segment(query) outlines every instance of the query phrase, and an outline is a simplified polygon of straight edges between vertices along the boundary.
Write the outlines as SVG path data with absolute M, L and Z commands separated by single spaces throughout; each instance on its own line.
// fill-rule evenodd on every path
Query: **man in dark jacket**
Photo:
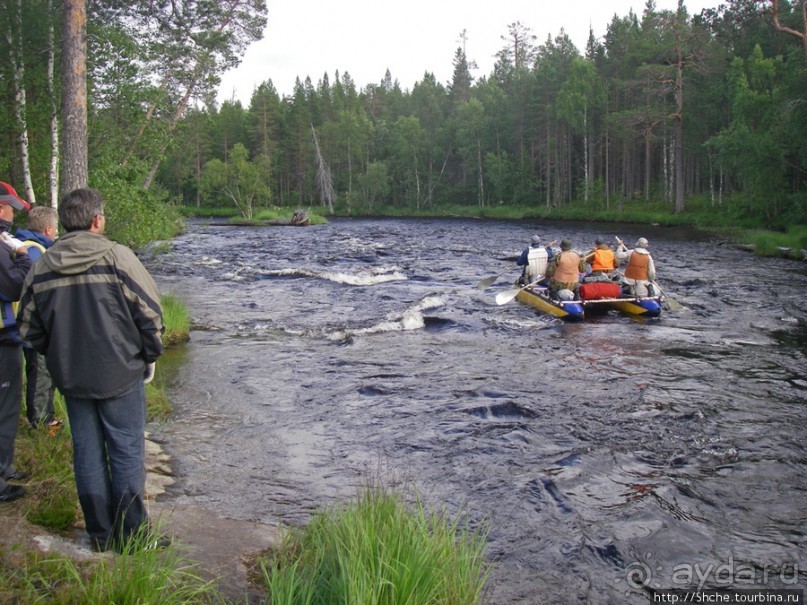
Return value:
M 157 285 L 131 250 L 104 237 L 104 202 L 97 190 L 79 188 L 65 195 L 59 203 L 59 218 L 65 232 L 38 262 L 25 280 L 20 305 L 20 331 L 24 340 L 45 357 L 54 383 L 64 396 L 72 435 L 77 490 L 92 548 L 97 551 L 127 549 L 133 536 L 137 536 L 136 544 L 153 545 L 144 500 L 145 478 L 145 383 L 152 379 L 156 360 L 162 353 L 162 311 Z
M 25 365 L 26 388 L 25 393 L 26 415 L 31 427 L 36 428 L 41 425 L 51 428 L 60 427 L 62 423 L 54 416 L 54 401 L 55 391 L 51 377 L 46 366 L 44 357 L 29 346 L 24 346 L 23 350 Z M 34 262 L 52 246 L 58 234 L 58 215 L 56 210 L 48 206 L 35 206 L 29 212 L 26 228 L 16 230 L 15 235 L 27 248 L 29 257 Z
M 31 206 L 19 197 L 14 189 L 6 183 L 0 182 L 0 392 L 0 502 L 13 501 L 25 494 L 23 486 L 6 483 L 10 480 L 20 481 L 28 477 L 27 473 L 15 469 L 13 465 L 14 449 L 22 398 L 22 344 L 15 318 L 16 303 L 19 299 L 23 281 L 31 268 L 32 263 L 22 242 L 10 235 L 15 210 L 27 211 Z

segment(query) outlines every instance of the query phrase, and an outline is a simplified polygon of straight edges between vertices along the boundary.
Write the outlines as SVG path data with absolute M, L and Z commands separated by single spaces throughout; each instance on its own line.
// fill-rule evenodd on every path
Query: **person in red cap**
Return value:
M 23 243 L 8 233 L 12 226 L 15 210 L 26 211 L 30 209 L 30 204 L 20 198 L 12 186 L 0 181 L 0 502 L 8 502 L 20 498 L 25 492 L 24 487 L 7 482 L 24 480 L 29 474 L 15 469 L 13 463 L 15 442 L 22 400 L 23 363 L 22 352 L 22 343 L 15 317 L 17 304 L 25 278 L 32 266 L 32 262 Z

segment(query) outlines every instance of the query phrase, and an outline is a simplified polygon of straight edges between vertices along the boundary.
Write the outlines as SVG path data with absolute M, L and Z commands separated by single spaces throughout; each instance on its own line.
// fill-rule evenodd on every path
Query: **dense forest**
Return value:
M 681 213 L 695 199 L 746 223 L 773 228 L 807 222 L 807 0 L 736 0 L 692 16 L 680 0 L 677 11 L 659 10 L 648 0 L 641 15 L 614 16 L 601 39 L 591 35 L 585 49 L 578 49 L 563 31 L 541 42 L 521 21 L 507 26 L 492 74 L 480 74 L 461 46 L 455 51 L 451 82 L 438 82 L 428 70 L 411 90 L 403 90 L 389 71 L 379 82 L 360 86 L 346 72 L 298 80 L 291 96 L 280 96 L 271 82 L 271 65 L 246 108 L 239 102 L 215 103 L 219 75 L 237 63 L 249 43 L 260 38 L 267 20 L 264 0 L 151 0 L 147 1 L 87 0 L 87 128 L 90 183 L 143 202 L 202 207 L 235 206 L 246 218 L 265 206 L 324 207 L 332 212 L 356 214 L 408 211 L 448 212 L 457 207 L 561 208 L 575 205 L 609 208 L 628 200 L 667 204 L 671 212 Z M 3 0 L 4 61 L 0 66 L 5 95 L 0 111 L 0 176 L 41 203 L 55 203 L 57 191 L 60 80 L 53 72 L 63 53 L 63 6 L 56 0 Z

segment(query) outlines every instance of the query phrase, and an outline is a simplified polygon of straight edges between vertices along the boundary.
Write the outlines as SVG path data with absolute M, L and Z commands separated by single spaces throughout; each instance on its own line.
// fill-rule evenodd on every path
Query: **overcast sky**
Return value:
M 595 36 L 601 38 L 614 14 L 625 17 L 631 9 L 640 17 L 645 5 L 645 0 L 407 0 L 392 2 L 381 0 L 268 0 L 268 22 L 263 39 L 249 47 L 239 67 L 224 74 L 219 92 L 219 101 L 235 98 L 248 106 L 253 90 L 269 78 L 281 95 L 291 95 L 296 77 L 303 81 L 309 75 L 314 85 L 327 73 L 332 84 L 336 73 L 349 73 L 359 90 L 368 84 L 381 82 L 387 69 L 402 88 L 410 90 L 429 71 L 444 85 L 451 81 L 455 51 L 462 45 L 461 32 L 466 31 L 465 56 L 479 65 L 472 73 L 476 78 L 491 74 L 495 62 L 494 55 L 506 45 L 501 36 L 506 36 L 509 24 L 519 21 L 537 37 L 536 44 L 543 44 L 549 36 L 555 37 L 562 27 L 582 53 L 591 27 Z M 689 13 L 698 14 L 702 8 L 718 6 L 720 0 L 684 0 Z M 656 0 L 656 9 L 675 9 L 678 0 Z

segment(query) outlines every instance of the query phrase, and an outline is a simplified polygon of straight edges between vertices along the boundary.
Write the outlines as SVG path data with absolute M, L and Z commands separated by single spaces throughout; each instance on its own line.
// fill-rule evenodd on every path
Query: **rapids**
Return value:
M 168 353 L 156 366 L 176 409 L 173 420 L 150 428 L 176 460 L 179 482 L 170 497 L 234 518 L 286 524 L 304 524 L 313 512 L 350 499 L 369 481 L 416 491 L 434 508 L 462 514 L 475 527 L 487 527 L 492 570 L 484 602 L 502 605 L 549 603 L 649 603 L 655 590 L 688 587 L 804 588 L 807 583 L 807 485 L 806 270 L 803 262 L 753 257 L 702 233 L 658 227 L 466 220 L 335 219 L 328 225 L 301 227 L 214 227 L 198 221 L 171 243 L 172 251 L 143 257 L 163 292 L 184 300 L 196 326 L 188 344 Z M 590 248 L 594 235 L 619 236 L 630 245 L 640 236 L 648 237 L 662 288 L 687 309 L 644 321 L 613 314 L 572 326 L 515 302 L 498 307 L 493 299 L 519 274 L 515 269 L 483 292 L 475 284 L 510 267 L 534 232 L 548 241 L 569 236 L 580 250 Z

